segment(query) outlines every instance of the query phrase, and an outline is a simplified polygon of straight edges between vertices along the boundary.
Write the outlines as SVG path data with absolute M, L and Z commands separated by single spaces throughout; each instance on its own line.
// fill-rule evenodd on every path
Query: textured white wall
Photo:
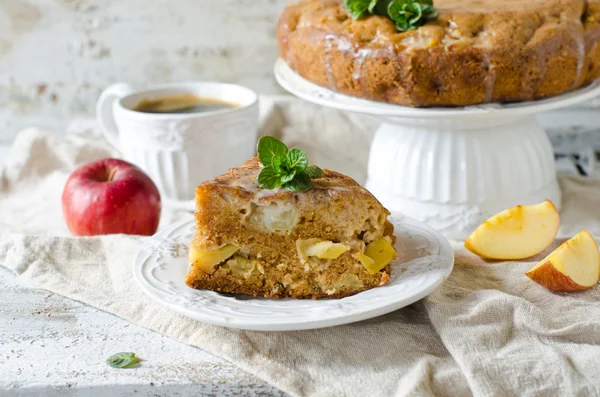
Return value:
M 57 130 L 72 117 L 92 115 L 96 99 L 103 88 L 114 82 L 125 81 L 139 85 L 188 80 L 217 80 L 244 84 L 263 93 L 281 93 L 272 76 L 272 67 L 277 55 L 275 31 L 278 16 L 288 0 L 0 0 L 0 142 L 9 140 L 19 129 L 31 125 L 45 126 Z
M 264 93 L 282 93 L 272 75 L 272 65 L 277 56 L 275 29 L 279 13 L 290 0 L 0 0 L 0 145 L 8 143 L 19 129 L 33 125 L 60 131 L 72 117 L 93 116 L 96 99 L 103 88 L 116 81 L 126 81 L 139 85 L 188 80 L 217 80 L 240 83 Z

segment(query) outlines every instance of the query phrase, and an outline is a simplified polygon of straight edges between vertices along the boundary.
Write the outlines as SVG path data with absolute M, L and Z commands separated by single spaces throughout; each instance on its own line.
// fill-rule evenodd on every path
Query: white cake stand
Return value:
M 371 148 L 366 186 L 388 209 L 404 213 L 433 227 L 449 238 L 464 239 L 482 222 L 492 215 L 514 205 L 535 203 L 548 199 L 560 208 L 561 196 L 556 177 L 553 148 L 544 130 L 535 119 L 536 114 L 584 102 L 600 95 L 600 85 L 598 81 L 588 87 L 550 99 L 514 104 L 494 104 L 456 108 L 412 108 L 354 98 L 336 93 L 305 80 L 280 59 L 275 64 L 275 77 L 283 88 L 302 99 L 332 108 L 379 117 L 383 121 L 375 136 Z

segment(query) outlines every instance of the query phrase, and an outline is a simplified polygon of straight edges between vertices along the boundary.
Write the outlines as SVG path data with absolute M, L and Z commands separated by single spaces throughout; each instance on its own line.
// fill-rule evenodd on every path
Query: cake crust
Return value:
M 186 281 L 190 287 L 228 293 L 258 295 L 274 298 L 288 297 L 299 298 L 344 297 L 388 283 L 391 272 L 389 263 L 377 272 L 369 273 L 361 263 L 360 256 L 367 244 L 383 237 L 394 244 L 393 227 L 387 220 L 389 213 L 369 192 L 349 177 L 331 170 L 324 170 L 324 177 L 313 180 L 313 188 L 307 192 L 298 193 L 287 190 L 264 190 L 257 185 L 256 176 L 262 167 L 256 158 L 196 188 L 196 233 L 190 249 L 211 252 L 227 246 L 239 247 L 239 251 L 222 261 L 211 274 L 192 262 Z M 311 241 L 310 239 L 345 245 L 349 248 L 336 259 L 322 259 L 300 255 L 298 241 Z
M 586 85 L 600 77 L 600 0 L 437 0 L 433 3 L 439 11 L 439 17 L 412 31 L 398 32 L 390 19 L 380 16 L 371 16 L 353 21 L 340 0 L 305 0 L 288 6 L 281 15 L 278 30 L 280 56 L 303 77 L 319 85 L 347 95 L 408 106 L 422 107 L 435 106 L 462 106 L 495 102 L 518 102 L 555 96 Z

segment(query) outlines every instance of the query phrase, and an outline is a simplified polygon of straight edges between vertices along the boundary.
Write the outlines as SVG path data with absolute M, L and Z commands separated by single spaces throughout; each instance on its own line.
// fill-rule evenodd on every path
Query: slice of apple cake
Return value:
M 297 298 L 344 297 L 388 283 L 390 275 L 390 263 L 397 255 L 394 246 L 393 226 L 387 220 L 389 213 L 374 196 L 348 176 L 332 171 L 308 165 L 304 153 L 298 149 L 289 149 L 272 137 L 262 137 L 258 146 L 259 157 L 247 161 L 243 165 L 199 186 L 196 191 L 196 234 L 191 244 L 190 255 L 190 268 L 186 282 L 190 287 L 227 293 L 260 295 L 273 298 L 290 297 Z

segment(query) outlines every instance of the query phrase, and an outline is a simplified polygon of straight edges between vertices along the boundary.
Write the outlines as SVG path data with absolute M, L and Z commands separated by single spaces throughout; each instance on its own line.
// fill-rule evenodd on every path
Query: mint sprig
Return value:
M 279 187 L 298 192 L 303 192 L 312 189 L 312 180 L 323 176 L 325 172 L 315 165 L 308 165 L 308 160 L 306 154 L 300 149 L 296 148 L 288 149 L 285 144 L 273 137 L 269 136 L 264 136 L 258 141 L 257 148 L 257 153 L 260 161 L 264 167 L 258 175 L 258 182 L 261 187 L 267 189 L 273 189 Z
M 358 19 L 365 15 L 368 12 L 372 12 L 372 10 L 376 4 L 378 0 L 344 0 L 344 3 L 348 11 L 354 20 Z
M 312 179 L 316 179 L 324 176 L 324 173 L 322 169 L 317 166 L 313 165 L 310 165 L 306 168 L 305 173 Z
M 132 352 L 120 352 L 122 353 L 117 353 L 109 357 L 106 361 L 108 365 L 114 368 L 130 368 L 137 364 L 140 361 L 136 354 Z
M 345 5 L 353 19 L 358 19 L 368 14 L 386 16 L 394 21 L 397 30 L 402 32 L 416 29 L 424 24 L 429 20 L 437 18 L 439 12 L 433 6 L 433 0 L 345 0 Z
M 388 6 L 388 14 L 391 19 L 395 21 L 397 30 L 402 31 L 412 30 L 416 29 L 427 21 L 436 18 L 438 15 L 438 11 L 433 6 L 433 0 L 422 0 L 418 1 L 412 0 L 394 0 Z

